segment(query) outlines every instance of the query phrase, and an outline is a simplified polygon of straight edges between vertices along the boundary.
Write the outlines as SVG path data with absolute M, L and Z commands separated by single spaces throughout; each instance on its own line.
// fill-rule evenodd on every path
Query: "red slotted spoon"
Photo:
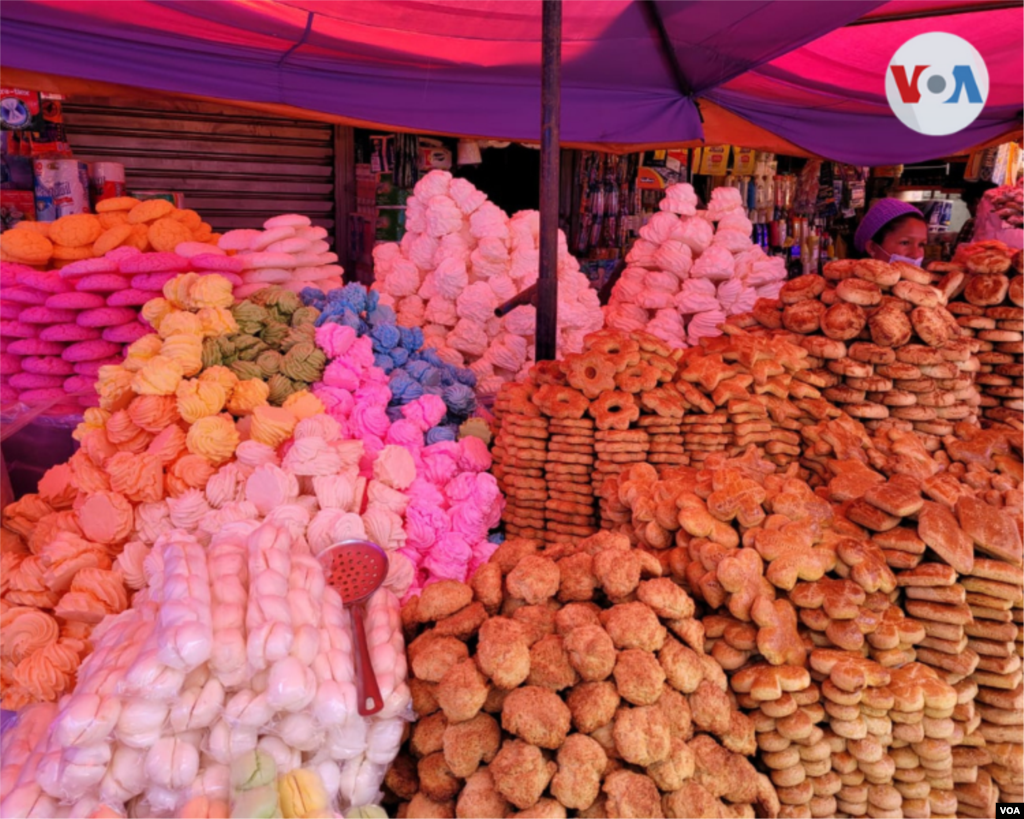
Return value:
M 344 604 L 351 614 L 354 645 L 354 664 L 359 696 L 359 714 L 367 717 L 383 709 L 383 703 L 366 640 L 363 603 L 382 585 L 387 574 L 389 561 L 386 552 L 378 545 L 369 541 L 354 539 L 344 541 L 327 548 L 318 556 L 325 573 L 326 582 L 339 593 Z

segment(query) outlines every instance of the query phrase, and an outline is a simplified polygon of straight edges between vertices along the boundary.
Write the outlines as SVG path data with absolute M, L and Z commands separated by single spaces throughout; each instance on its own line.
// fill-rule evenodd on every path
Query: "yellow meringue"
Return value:
M 258 407 L 267 405 L 268 398 L 270 393 L 269 387 L 266 382 L 256 379 L 240 381 L 234 387 L 226 405 L 229 412 L 236 416 L 242 416 L 249 415 Z
M 184 376 L 190 377 L 199 373 L 202 369 L 202 336 L 185 334 L 175 334 L 165 338 L 164 342 L 161 348 L 160 356 L 170 358 L 178 362 L 181 367 Z
M 282 406 L 290 411 L 298 420 L 302 420 L 317 415 L 325 413 L 326 409 L 324 405 L 317 397 L 307 390 L 301 390 L 289 396 L 284 402 Z
M 190 452 L 204 457 L 214 464 L 219 464 L 231 458 L 240 440 L 239 435 L 229 415 L 217 415 L 201 418 L 190 427 L 186 437 L 187 446 Z
M 133 375 L 131 382 L 131 388 L 141 395 L 173 395 L 184 374 L 182 366 L 179 362 L 169 356 L 157 355 L 148 360 L 142 368 Z
M 197 379 L 180 381 L 176 392 L 178 412 L 185 421 L 191 424 L 203 417 L 217 414 L 221 412 L 227 399 L 227 392 L 222 385 L 213 381 L 204 381 Z
M 295 415 L 289 409 L 273 407 L 268 405 L 256 407 L 252 414 L 251 436 L 253 440 L 275 448 L 290 437 L 298 421 Z

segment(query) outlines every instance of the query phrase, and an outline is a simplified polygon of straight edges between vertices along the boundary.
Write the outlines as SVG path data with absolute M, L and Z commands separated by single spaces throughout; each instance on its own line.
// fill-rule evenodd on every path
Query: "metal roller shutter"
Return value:
M 260 227 L 267 217 L 292 211 L 310 216 L 316 224 L 325 227 L 332 239 L 337 238 L 336 177 L 336 145 L 341 129 L 327 123 L 280 118 L 234 108 L 184 100 L 166 101 L 128 101 L 79 97 L 66 101 L 63 108 L 68 138 L 76 157 L 86 161 L 108 160 L 125 164 L 128 189 L 178 191 L 184 193 L 186 206 L 195 209 L 218 231 Z

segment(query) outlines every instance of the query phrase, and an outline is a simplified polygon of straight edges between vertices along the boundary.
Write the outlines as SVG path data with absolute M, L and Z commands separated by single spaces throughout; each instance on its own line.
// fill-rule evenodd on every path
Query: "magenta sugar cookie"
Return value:
M 0 337 L 27 339 L 34 338 L 40 334 L 38 326 L 21 322 L 16 320 L 0 320 Z
M 64 380 L 63 387 L 65 392 L 71 394 L 87 392 L 95 388 L 95 379 L 82 376 L 73 376 Z
M 147 253 L 128 257 L 120 261 L 119 268 L 122 273 L 128 275 L 160 273 L 179 273 L 189 270 L 191 265 L 189 260 L 175 253 L 167 252 L 159 252 L 155 253 Z
M 103 296 L 97 293 L 90 293 L 74 291 L 52 295 L 46 301 L 45 306 L 54 309 L 66 309 L 75 310 L 92 309 L 104 306 L 107 302 Z
M 25 372 L 21 372 L 10 377 L 9 382 L 15 388 L 21 390 L 27 390 L 51 388 L 62 388 L 64 381 L 64 377 L 43 375 Z
M 102 328 L 119 326 L 135 320 L 137 312 L 129 307 L 114 307 L 106 306 L 101 308 L 83 311 L 77 315 L 76 322 L 79 326 Z
M 67 342 L 80 342 L 101 339 L 101 331 L 96 328 L 89 328 L 74 324 L 66 325 L 53 325 L 42 329 L 38 334 L 40 339 L 44 341 Z
M 122 350 L 122 345 L 102 340 L 91 340 L 72 344 L 60 354 L 65 361 L 76 362 L 108 358 L 116 355 Z
M 118 261 L 109 255 L 105 257 L 85 259 L 72 262 L 61 269 L 59 275 L 64 279 L 75 279 L 94 274 L 113 274 L 118 272 L 119 268 Z
M 102 331 L 102 339 L 109 341 L 124 344 L 129 344 L 152 332 L 150 327 L 137 321 L 134 321 L 117 326 L 108 327 Z
M 25 306 L 15 302 L 0 302 L 0 320 L 18 320 Z
M 71 285 L 61 277 L 60 273 L 53 271 L 43 271 L 27 270 L 17 272 L 17 284 L 48 293 L 59 293 L 66 292 L 72 289 Z
M 66 394 L 62 388 L 58 387 L 54 388 L 45 388 L 28 390 L 20 393 L 18 400 L 27 405 L 32 406 L 40 406 L 64 402 L 67 398 Z
M 14 354 L 26 356 L 47 356 L 60 355 L 67 345 L 54 341 L 48 341 L 36 338 L 29 339 L 20 339 L 10 342 L 7 351 Z
M 140 307 L 155 296 L 152 292 L 148 292 L 143 290 L 131 288 L 112 293 L 106 299 L 106 305 L 113 307 Z
M 23 359 L 19 356 L 8 352 L 0 353 L 0 375 L 7 376 L 11 376 L 23 371 Z
M 171 272 L 172 273 L 160 273 L 140 274 L 133 276 L 130 282 L 131 288 L 152 293 L 160 293 L 166 283 L 175 278 L 179 274 Z
M 58 356 L 34 356 L 22 358 L 21 367 L 24 372 L 53 376 L 66 376 L 74 374 L 74 365 L 70 362 L 65 361 Z
M 103 273 L 101 274 L 91 274 L 78 279 L 75 285 L 76 290 L 83 292 L 106 293 L 127 289 L 130 283 L 123 275 L 112 273 Z
M 33 288 L 19 285 L 13 287 L 5 288 L 3 292 L 3 297 L 5 301 L 27 305 L 44 305 L 49 294 L 43 291 Z
M 106 366 L 118 365 L 124 362 L 119 355 L 113 357 L 73 363 L 74 374 L 95 378 L 98 374 L 101 367 Z
M 191 261 L 194 267 L 200 270 L 207 271 L 239 273 L 244 269 L 244 257 L 220 255 L 209 252 L 205 252 L 192 257 Z
M 49 308 L 45 306 L 32 306 L 23 310 L 20 317 L 20 321 L 31 324 L 44 324 L 48 325 L 70 323 L 75 323 L 78 313 L 74 310 Z

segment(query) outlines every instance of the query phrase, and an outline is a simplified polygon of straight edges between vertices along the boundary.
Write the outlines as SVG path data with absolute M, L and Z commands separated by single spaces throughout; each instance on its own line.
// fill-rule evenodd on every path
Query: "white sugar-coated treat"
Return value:
M 182 257 L 190 259 L 195 256 L 202 254 L 226 255 L 226 251 L 221 248 L 204 242 L 189 241 L 180 243 L 175 248 L 175 253 Z
M 2 765 L 3 815 L 88 815 L 101 805 L 114 811 L 142 815 L 176 815 L 185 801 L 197 797 L 235 801 L 230 767 L 241 759 L 266 758 L 267 783 L 255 783 L 252 765 L 245 769 L 246 783 L 270 788 L 278 775 L 303 765 L 317 771 L 343 810 L 358 799 L 378 799 L 386 765 L 396 756 L 405 720 L 411 718 L 399 605 L 391 591 L 380 591 L 367 603 L 367 634 L 386 709 L 368 720 L 358 716 L 349 620 L 336 592 L 326 586 L 323 570 L 307 545 L 307 532 L 324 512 L 362 524 L 360 514 L 318 506 L 313 477 L 302 477 L 298 498 L 271 511 L 265 518 L 228 523 L 203 541 L 180 529 L 163 532 L 152 547 L 139 542 L 144 583 L 131 608 L 94 630 L 95 651 L 79 670 L 77 688 L 64 697 L 59 719 L 52 705 L 39 721 L 39 731 L 16 765 Z M 376 532 L 402 509 L 399 491 L 375 478 L 366 517 Z M 403 472 L 395 458 L 386 458 L 379 477 L 401 485 Z M 358 509 L 366 494 L 366 478 L 362 478 L 352 506 Z M 338 495 L 332 476 L 324 476 L 323 492 Z M 264 665 L 250 663 L 246 651 L 254 647 Z M 222 500 L 217 515 L 244 502 Z M 223 478 L 225 488 L 238 485 L 238 475 Z M 24 775 L 32 778 L 32 789 L 18 785 Z M 361 446 L 343 459 L 359 461 Z M 355 472 L 343 478 L 351 486 Z M 199 658 L 209 646 L 209 660 Z
M 262 231 L 254 229 L 236 229 L 224 233 L 218 241 L 218 247 L 226 251 L 233 250 L 235 251 L 247 250 L 253 242 L 258 239 Z
M 647 331 L 674 347 L 688 347 L 704 337 L 721 335 L 721 324 L 731 316 L 751 311 L 758 298 L 775 298 L 786 276 L 783 259 L 767 257 L 751 240 L 753 226 L 745 213 L 739 191 L 729 188 L 715 189 L 707 211 L 696 209 L 697 199 L 691 186 L 682 184 L 669 187 L 658 211 L 647 222 L 626 258 L 628 266 L 616 284 L 604 313 L 607 325 L 624 332 Z
M 297 747 L 293 747 L 280 737 L 267 735 L 260 738 L 258 745 L 258 750 L 270 756 L 274 761 L 278 775 L 282 775 L 302 765 L 302 753 Z
M 539 214 L 531 210 L 510 217 L 464 179 L 451 179 L 447 172 L 433 171 L 420 180 L 406 208 L 406 232 L 401 242 L 374 248 L 375 288 L 381 295 L 381 303 L 394 308 L 399 325 L 422 327 L 426 346 L 433 347 L 442 361 L 458 366 L 471 366 L 478 375 L 477 392 L 494 393 L 504 381 L 525 375 L 534 362 L 534 308 L 517 308 L 519 314 L 507 322 L 495 316 L 495 309 L 538 281 Z M 561 355 L 581 350 L 584 336 L 602 327 L 604 322 L 597 296 L 569 253 L 563 236 L 559 234 L 558 263 L 559 295 L 558 351 Z M 499 337 L 503 332 L 520 336 L 526 355 L 521 359 L 509 357 Z
M 113 752 L 110 764 L 99 788 L 99 797 L 106 802 L 125 802 L 143 792 L 148 784 L 145 769 L 145 761 L 147 749 L 135 748 L 119 743 Z
M 116 728 L 116 735 L 120 742 L 134 748 L 148 748 L 159 738 L 169 715 L 169 708 L 166 702 L 143 699 L 137 696 L 123 702 Z
M 277 726 L 277 730 L 284 743 L 298 751 L 309 752 L 318 748 L 323 742 L 322 732 L 313 717 L 307 713 L 292 713 L 282 718 Z
M 177 733 L 205 728 L 213 723 L 221 711 L 224 701 L 224 687 L 217 678 L 211 678 L 201 686 L 186 688 L 172 706 L 170 713 L 170 726 Z
M 102 741 L 110 735 L 117 723 L 121 708 L 120 700 L 115 697 L 101 697 L 95 694 L 84 694 L 80 697 L 73 699 L 60 713 L 54 726 L 54 737 L 61 746 L 86 746 Z
M 198 751 L 193 745 L 173 737 L 163 737 L 149 749 L 146 756 L 145 769 L 150 782 L 160 787 L 177 790 L 188 786 L 195 778 L 198 771 L 199 759 Z
M 264 223 L 264 228 L 270 230 L 283 227 L 293 228 L 306 228 L 312 225 L 310 218 L 306 216 L 298 214 L 283 214 L 267 219 Z

